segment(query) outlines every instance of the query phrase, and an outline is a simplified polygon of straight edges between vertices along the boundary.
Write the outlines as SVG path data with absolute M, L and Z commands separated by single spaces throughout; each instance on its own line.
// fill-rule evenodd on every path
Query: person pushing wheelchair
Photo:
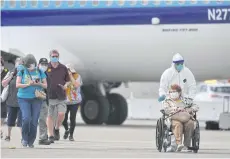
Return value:
M 165 101 L 165 108 L 172 111 L 172 112 L 169 113 L 173 113 L 173 111 L 177 111 L 180 110 L 181 112 L 177 114 L 175 114 L 173 122 L 173 129 L 176 140 L 177 146 L 178 144 L 177 151 L 186 150 L 189 145 L 190 147 L 191 139 L 191 133 L 194 127 L 192 123 L 194 123 L 189 117 L 190 117 L 189 113 L 191 113 L 191 111 L 198 111 L 198 107 L 192 106 L 191 109 L 184 109 L 185 105 L 184 104 L 180 99 L 185 98 L 189 98 L 191 103 L 193 103 L 193 100 L 196 94 L 196 83 L 195 78 L 193 74 L 190 70 L 190 69 L 185 66 L 184 62 L 184 58 L 178 53 L 173 56 L 172 63 L 171 67 L 165 70 L 161 76 L 160 82 L 159 95 L 158 101 L 161 102 Z M 181 145 L 182 136 L 183 132 L 183 127 L 186 127 L 185 137 L 184 146 Z M 174 106 L 172 109 L 170 104 L 171 104 L 173 103 L 175 107 L 179 107 L 174 110 Z M 182 115 L 185 120 L 181 121 L 179 120 Z M 188 122 L 186 126 L 185 126 L 181 123 L 185 123 Z M 167 100 L 168 93 L 171 91 Z M 189 125 L 191 126 L 187 129 L 188 124 Z M 188 134 L 187 132 L 188 129 Z

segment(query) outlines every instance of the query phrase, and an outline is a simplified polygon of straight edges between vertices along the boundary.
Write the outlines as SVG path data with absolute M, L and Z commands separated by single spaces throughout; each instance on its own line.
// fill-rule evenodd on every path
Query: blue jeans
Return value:
M 18 98 L 18 102 L 22 113 L 22 139 L 23 145 L 33 145 L 34 142 L 36 138 L 37 133 L 37 129 L 38 121 L 40 113 L 42 102 L 42 100 L 36 99 Z

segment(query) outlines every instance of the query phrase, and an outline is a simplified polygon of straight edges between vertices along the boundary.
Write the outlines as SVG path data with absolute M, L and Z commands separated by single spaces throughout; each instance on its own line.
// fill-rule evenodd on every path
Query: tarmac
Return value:
M 64 130 L 61 126 L 61 139 L 53 144 L 46 146 L 42 145 L 38 145 L 38 137 L 35 143 L 35 148 L 23 148 L 20 143 L 21 136 L 18 128 L 13 128 L 11 140 L 9 143 L 3 139 L 1 141 L 1 158 L 230 158 L 230 131 L 207 131 L 201 128 L 201 138 L 200 149 L 198 153 L 173 153 L 157 152 L 155 144 L 155 127 L 151 125 L 146 124 L 146 121 L 135 121 L 128 122 L 121 126 L 92 126 L 80 124 L 76 126 L 74 137 L 75 141 L 64 140 L 63 137 Z M 3 127 L 5 133 L 7 130 L 7 126 Z M 10 149 L 14 147 L 16 149 Z

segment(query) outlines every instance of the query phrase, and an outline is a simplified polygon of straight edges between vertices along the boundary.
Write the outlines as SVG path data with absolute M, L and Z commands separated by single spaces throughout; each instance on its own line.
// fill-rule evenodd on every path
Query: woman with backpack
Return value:
M 42 95 L 44 95 L 44 93 L 42 93 L 43 89 L 47 88 L 47 85 L 46 76 L 43 71 L 39 71 L 37 68 L 37 62 L 35 58 L 32 54 L 27 54 L 29 55 L 26 55 L 23 61 L 24 61 L 24 68 L 22 71 L 18 72 L 16 82 L 16 86 L 18 89 L 17 98 L 18 96 L 18 102 L 20 109 L 22 113 L 22 143 L 23 147 L 27 147 L 33 148 L 34 146 L 34 142 L 36 138 L 38 121 L 40 113 L 42 102 L 44 98 L 42 100 Z

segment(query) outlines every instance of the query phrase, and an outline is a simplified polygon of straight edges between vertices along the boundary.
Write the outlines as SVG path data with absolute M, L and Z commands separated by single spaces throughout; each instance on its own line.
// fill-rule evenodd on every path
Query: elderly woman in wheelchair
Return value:
M 163 133 L 161 138 L 163 140 L 159 140 L 156 142 L 162 141 L 161 147 L 164 147 L 164 150 L 168 152 L 172 152 L 179 151 L 187 152 L 191 151 L 191 140 L 199 140 L 197 136 L 198 135 L 193 132 L 200 130 L 196 130 L 197 126 L 196 127 L 197 122 L 199 127 L 199 124 L 197 120 L 196 122 L 196 117 L 195 113 L 199 110 L 198 106 L 194 104 L 187 99 L 187 100 L 181 96 L 182 94 L 181 87 L 178 85 L 172 85 L 169 91 L 169 97 L 164 100 L 163 103 L 164 108 L 161 112 L 163 113 L 163 119 L 160 121 L 164 123 L 163 124 L 161 128 L 161 133 Z M 172 133 L 173 134 L 175 139 L 174 141 L 170 140 L 173 138 L 169 137 Z M 166 147 L 165 145 L 165 141 L 166 141 L 169 140 L 170 144 L 169 143 Z M 184 141 L 182 145 L 183 134 L 184 136 Z M 193 143 L 193 146 L 197 144 L 198 143 Z M 157 126 L 159 130 L 159 122 Z M 158 143 L 158 147 L 159 145 L 161 143 Z M 159 146 L 158 149 L 159 151 Z

